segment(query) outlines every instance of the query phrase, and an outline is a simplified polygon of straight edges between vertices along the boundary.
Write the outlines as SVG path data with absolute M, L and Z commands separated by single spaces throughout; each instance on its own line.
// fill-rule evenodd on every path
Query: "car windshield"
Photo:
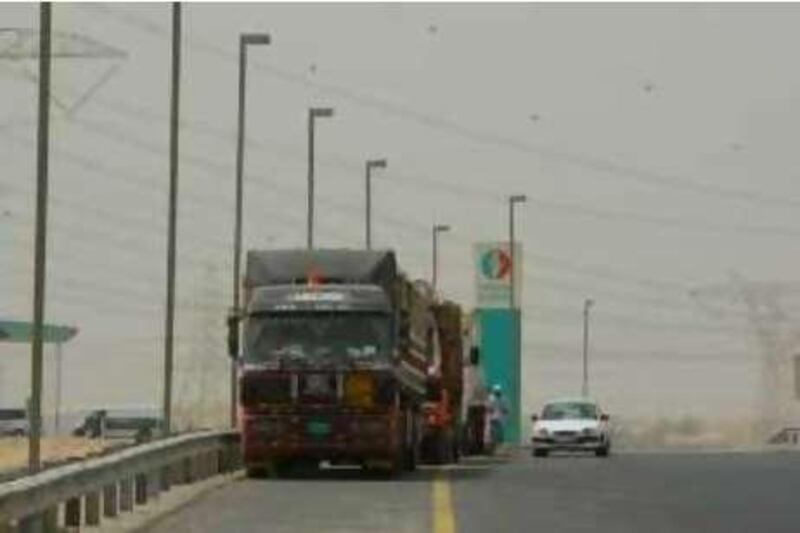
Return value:
M 543 420 L 558 420 L 581 419 L 598 419 L 597 408 L 594 404 L 582 402 L 560 402 L 546 405 L 541 416 Z
M 320 312 L 304 312 L 300 313 L 273 313 L 256 315 L 249 318 L 246 330 L 244 360 L 250 362 L 277 361 L 281 363 L 328 362 L 357 362 L 385 360 L 390 352 L 390 323 L 387 314 L 371 312 L 326 313 Z
M 26 418 L 26 414 L 25 410 L 21 409 L 0 409 L 0 420 L 7 420 L 5 421 L 24 419 Z

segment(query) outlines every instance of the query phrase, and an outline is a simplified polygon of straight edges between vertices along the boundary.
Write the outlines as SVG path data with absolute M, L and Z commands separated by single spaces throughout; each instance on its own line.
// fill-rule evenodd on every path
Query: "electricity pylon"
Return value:
M 800 328 L 794 324 L 789 313 L 793 309 L 787 305 L 790 298 L 800 296 L 800 282 L 754 282 L 745 280 L 740 274 L 732 273 L 730 282 L 705 286 L 690 291 L 690 295 L 704 311 L 718 318 L 737 316 L 743 319 L 751 336 L 758 346 L 760 359 L 759 384 L 756 396 L 756 411 L 758 418 L 755 429 L 761 437 L 765 438 L 791 421 L 794 385 L 791 380 L 794 374 L 792 370 L 792 356 L 800 340 Z

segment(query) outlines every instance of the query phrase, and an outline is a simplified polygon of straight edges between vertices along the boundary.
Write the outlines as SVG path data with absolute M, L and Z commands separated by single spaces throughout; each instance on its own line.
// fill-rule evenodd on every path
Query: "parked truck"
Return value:
M 432 370 L 428 385 L 428 394 L 423 405 L 423 426 L 422 457 L 424 462 L 435 464 L 444 464 L 458 461 L 461 448 L 462 420 L 463 370 L 463 345 L 462 314 L 461 307 L 449 300 L 434 304 L 434 313 L 438 330 L 441 355 L 440 366 Z
M 229 317 L 229 351 L 238 358 L 239 400 L 239 422 L 242 433 L 243 458 L 248 475 L 256 476 L 271 472 L 279 475 L 297 463 L 351 463 L 396 473 L 416 468 L 422 435 L 422 407 L 428 395 L 430 380 L 443 365 L 433 295 L 399 273 L 393 251 L 341 250 L 295 250 L 249 251 L 244 282 L 244 309 Z M 241 355 L 238 342 L 240 325 L 243 339 Z

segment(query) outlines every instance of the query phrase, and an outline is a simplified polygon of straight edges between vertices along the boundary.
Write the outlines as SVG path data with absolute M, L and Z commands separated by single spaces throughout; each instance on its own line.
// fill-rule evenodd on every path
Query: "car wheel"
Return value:
M 595 450 L 595 455 L 598 457 L 608 457 L 610 452 L 610 446 L 608 445 L 603 445 Z
M 549 453 L 549 450 L 545 449 L 540 449 L 534 448 L 533 451 L 533 456 L 536 457 L 547 457 Z

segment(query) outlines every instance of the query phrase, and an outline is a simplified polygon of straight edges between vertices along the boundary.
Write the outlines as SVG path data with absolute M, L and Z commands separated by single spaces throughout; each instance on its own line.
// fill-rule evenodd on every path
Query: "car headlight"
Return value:
M 536 432 L 536 433 L 538 436 L 547 437 L 549 434 L 548 430 L 545 428 L 539 428 Z
M 584 436 L 596 436 L 598 433 L 597 429 L 591 428 L 584 428 L 582 432 Z

